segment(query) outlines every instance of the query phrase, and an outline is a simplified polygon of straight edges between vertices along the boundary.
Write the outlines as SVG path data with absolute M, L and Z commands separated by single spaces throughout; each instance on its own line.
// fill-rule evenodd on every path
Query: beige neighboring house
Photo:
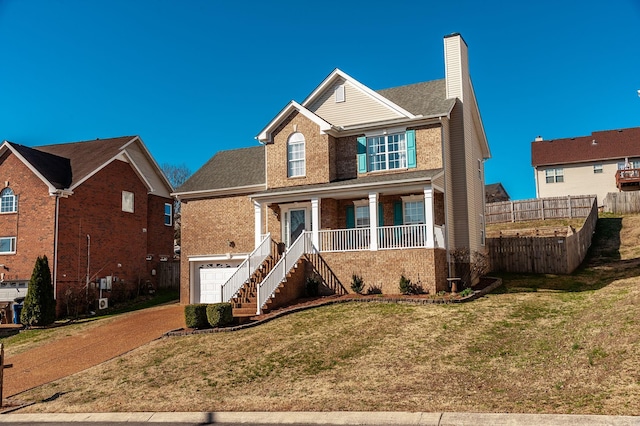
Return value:
M 640 191 L 640 127 L 632 128 L 593 132 L 592 135 L 552 140 L 545 140 L 538 136 L 531 145 L 532 159 L 535 174 L 536 196 L 540 198 L 575 195 L 597 195 L 599 207 L 603 205 L 607 193 L 623 191 Z
M 362 276 L 366 287 L 377 286 L 386 294 L 399 294 L 398 283 L 402 274 L 432 293 L 447 289 L 447 278 L 454 274 L 449 257 L 450 249 L 463 247 L 475 251 L 484 251 L 484 161 L 491 156 L 469 73 L 466 43 L 458 33 L 444 38 L 445 79 L 375 91 L 336 68 L 301 102 L 291 101 L 258 133 L 259 146 L 219 152 L 174 193 L 182 202 L 181 304 L 233 301 L 235 316 L 251 316 L 302 296 L 307 278 L 314 277 L 321 281 L 321 292 L 349 293 L 353 273 Z

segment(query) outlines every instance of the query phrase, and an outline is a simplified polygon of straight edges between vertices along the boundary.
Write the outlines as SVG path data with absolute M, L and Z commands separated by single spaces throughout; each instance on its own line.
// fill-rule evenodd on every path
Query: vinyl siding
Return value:
M 336 126 L 344 126 L 375 122 L 403 117 L 398 113 L 393 111 L 359 89 L 344 80 L 340 79 L 331 86 L 313 103 L 309 107 L 309 109 L 328 122 Z M 345 101 L 336 103 L 334 93 L 336 87 L 341 84 L 345 84 Z
M 562 165 L 536 168 L 536 177 L 538 188 L 538 196 L 542 198 L 549 197 L 576 195 L 589 195 L 596 194 L 599 206 L 601 206 L 608 192 L 617 192 L 615 175 L 617 171 L 617 165 L 618 161 L 608 161 L 606 162 L 592 162 L 573 165 Z M 545 170 L 555 168 L 563 168 L 564 178 L 564 182 L 558 183 L 546 183 L 546 177 Z M 602 173 L 595 174 L 592 167 L 596 164 L 600 164 L 604 167 Z M 625 161 L 622 158 L 620 162 Z

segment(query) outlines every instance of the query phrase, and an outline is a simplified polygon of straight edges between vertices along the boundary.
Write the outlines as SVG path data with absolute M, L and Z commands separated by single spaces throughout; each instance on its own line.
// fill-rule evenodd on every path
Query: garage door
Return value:
M 221 265 L 205 265 L 200 268 L 200 303 L 218 303 L 222 302 L 221 297 L 221 287 L 233 274 L 237 269 L 237 264 L 233 265 L 229 264 Z

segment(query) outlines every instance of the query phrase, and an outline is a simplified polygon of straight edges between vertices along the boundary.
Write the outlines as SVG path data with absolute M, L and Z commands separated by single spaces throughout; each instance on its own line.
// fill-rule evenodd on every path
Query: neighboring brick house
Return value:
M 538 137 L 531 143 L 532 163 L 535 174 L 536 196 L 540 198 L 575 195 L 597 195 L 599 207 L 603 205 L 607 192 L 640 191 L 640 127 L 632 128 L 593 132 L 588 136 L 549 140 Z
M 99 294 L 96 284 L 102 279 L 103 287 L 111 285 L 113 291 L 134 293 L 140 283 L 154 283 L 161 258 L 171 260 L 173 252 L 173 239 L 171 186 L 139 137 L 130 136 L 116 138 L 34 147 L 29 147 L 6 141 L 0 147 L 0 231 L 0 299 L 9 301 L 24 295 L 37 257 L 47 255 L 50 265 L 59 315 L 87 308 L 86 294 Z M 102 296 L 106 298 L 113 293 L 104 287 Z
M 349 292 L 353 273 L 361 275 L 366 286 L 379 286 L 385 294 L 399 293 L 398 284 L 402 274 L 432 293 L 447 289 L 447 278 L 455 275 L 449 257 L 449 249 L 465 247 L 473 251 L 484 251 L 484 161 L 490 153 L 468 71 L 467 45 L 459 34 L 445 37 L 445 79 L 374 91 L 336 68 L 302 103 L 292 101 L 256 136 L 262 146 L 219 152 L 174 193 L 182 202 L 181 303 L 235 301 L 234 315 L 252 315 L 301 295 L 305 279 L 311 276 L 319 277 L 325 291 Z

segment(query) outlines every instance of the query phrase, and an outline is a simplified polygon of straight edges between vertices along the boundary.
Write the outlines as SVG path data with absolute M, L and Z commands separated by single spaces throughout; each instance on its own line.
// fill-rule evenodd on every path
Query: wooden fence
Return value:
M 592 194 L 587 196 L 577 196 L 557 197 L 488 203 L 485 207 L 486 224 L 513 222 L 568 218 L 579 218 L 586 217 L 590 214 L 595 196 Z
M 605 198 L 603 203 L 604 207 L 604 211 L 616 214 L 640 213 L 640 191 L 634 191 L 632 192 L 626 192 L 608 193 Z
M 162 289 L 179 289 L 180 281 L 180 261 L 174 261 L 172 262 L 160 262 L 158 270 L 158 287 Z
M 537 273 L 568 274 L 574 271 L 583 261 L 590 245 L 598 217 L 598 209 L 595 197 L 591 197 L 591 203 L 590 211 L 582 228 L 575 232 L 571 227 L 566 236 L 540 237 L 511 237 L 487 238 L 487 244 L 492 270 L 523 273 Z

